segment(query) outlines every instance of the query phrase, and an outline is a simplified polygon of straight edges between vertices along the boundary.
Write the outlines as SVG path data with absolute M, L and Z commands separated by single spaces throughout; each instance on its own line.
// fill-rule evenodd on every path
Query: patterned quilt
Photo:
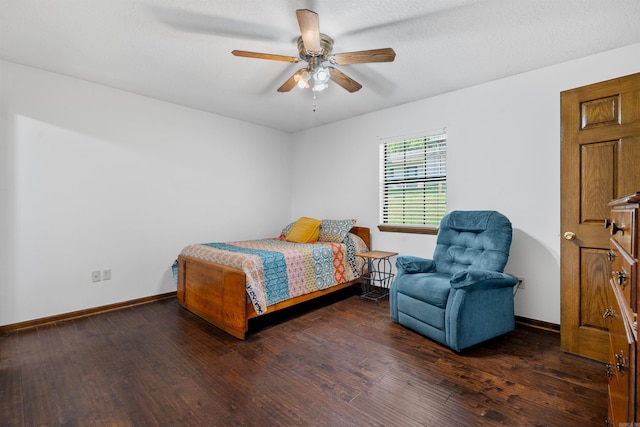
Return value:
M 319 242 L 307 244 L 293 243 L 278 239 L 267 239 L 221 243 L 198 244 L 187 246 L 180 254 L 213 262 L 241 270 L 245 273 L 247 281 L 246 285 L 247 293 L 257 313 L 262 314 L 269 306 L 288 299 L 356 279 L 362 268 L 362 259 L 354 257 L 356 253 L 367 251 L 366 244 L 358 237 L 350 233 L 342 243 Z

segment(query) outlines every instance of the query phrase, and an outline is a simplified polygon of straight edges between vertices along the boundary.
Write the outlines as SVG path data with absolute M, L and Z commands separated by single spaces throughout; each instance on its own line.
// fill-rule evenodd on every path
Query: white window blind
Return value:
M 402 139 L 380 143 L 380 223 L 386 225 L 438 227 L 440 221 L 446 212 L 446 132 L 443 130 L 436 134 Z

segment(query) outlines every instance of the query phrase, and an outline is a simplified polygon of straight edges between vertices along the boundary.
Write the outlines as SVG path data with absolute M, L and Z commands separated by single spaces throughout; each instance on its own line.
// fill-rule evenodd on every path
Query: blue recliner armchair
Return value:
M 433 260 L 410 256 L 399 256 L 396 262 L 397 274 L 390 288 L 390 316 L 402 325 L 443 344 L 458 352 L 463 349 L 513 330 L 515 326 L 513 287 L 519 282 L 515 276 L 503 273 L 508 260 L 512 236 L 511 222 L 501 213 L 494 211 L 453 211 L 445 216 L 440 224 Z

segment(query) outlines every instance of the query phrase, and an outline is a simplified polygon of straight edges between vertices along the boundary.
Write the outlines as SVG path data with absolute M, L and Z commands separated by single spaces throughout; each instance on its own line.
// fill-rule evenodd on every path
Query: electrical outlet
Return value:
M 518 289 L 525 289 L 525 278 L 523 277 L 518 277 L 519 282 Z
M 102 270 L 102 280 L 111 280 L 111 269 L 104 269 L 106 270 Z
M 99 271 L 93 271 L 92 270 L 91 275 L 92 282 L 98 282 L 102 280 L 101 277 L 101 272 Z

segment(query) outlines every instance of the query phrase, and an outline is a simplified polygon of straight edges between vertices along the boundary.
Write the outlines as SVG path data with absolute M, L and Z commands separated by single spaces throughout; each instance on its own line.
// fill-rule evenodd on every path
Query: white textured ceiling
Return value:
M 280 0 L 240 1 L 225 0 L 0 0 L 0 59 L 39 68 L 166 101 L 291 132 L 305 129 L 623 46 L 640 42 L 640 0 L 382 0 L 361 1 L 329 0 L 306 1 Z M 275 90 L 302 65 L 231 56 L 232 49 L 297 56 L 295 40 L 300 33 L 294 10 L 305 7 L 319 13 L 320 30 L 334 38 L 334 53 L 390 47 L 397 53 L 395 62 L 349 65 L 338 68 L 364 86 L 359 92 L 349 93 L 334 83 L 317 98 L 317 112 L 312 112 L 312 91 L 295 88 L 287 94 Z

